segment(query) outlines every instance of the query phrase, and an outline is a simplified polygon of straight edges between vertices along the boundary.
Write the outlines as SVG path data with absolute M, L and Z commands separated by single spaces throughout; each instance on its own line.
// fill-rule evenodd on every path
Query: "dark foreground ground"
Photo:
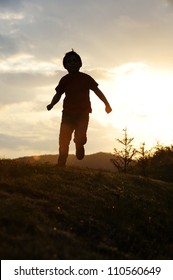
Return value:
M 173 259 L 173 184 L 141 177 L 117 174 L 95 170 L 68 168 L 64 170 L 58 170 L 55 166 L 47 164 L 36 165 L 20 163 L 8 160 L 0 160 L 0 238 L 1 242 L 0 251 L 1 259 L 81 259 Z

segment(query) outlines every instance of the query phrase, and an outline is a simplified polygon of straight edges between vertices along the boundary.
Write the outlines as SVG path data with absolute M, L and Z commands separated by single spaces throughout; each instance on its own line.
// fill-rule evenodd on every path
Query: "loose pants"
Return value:
M 87 140 L 87 131 L 89 120 L 89 114 L 72 115 L 64 113 L 62 115 L 62 119 L 60 127 L 59 142 L 59 152 L 58 165 L 61 166 L 65 166 L 68 155 L 69 149 L 69 145 L 72 137 L 73 131 L 74 133 L 74 141 L 77 149 L 86 144 Z

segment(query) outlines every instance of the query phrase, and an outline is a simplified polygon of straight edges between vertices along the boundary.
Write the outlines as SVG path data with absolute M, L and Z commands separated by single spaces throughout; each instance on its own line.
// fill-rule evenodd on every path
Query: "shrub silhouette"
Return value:
M 137 150 L 133 147 L 132 142 L 135 139 L 133 138 L 128 138 L 127 129 L 128 128 L 123 129 L 124 135 L 124 136 L 122 140 L 118 139 L 116 139 L 119 143 L 123 145 L 123 146 L 122 150 L 117 150 L 119 149 L 114 148 L 114 158 L 111 159 L 111 161 L 118 170 L 120 172 L 127 173 L 130 164 L 133 160 L 134 157 L 137 152 Z

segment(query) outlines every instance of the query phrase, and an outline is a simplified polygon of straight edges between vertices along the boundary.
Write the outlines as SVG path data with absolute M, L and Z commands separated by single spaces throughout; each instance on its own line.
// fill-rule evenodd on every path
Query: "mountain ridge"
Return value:
M 75 155 L 71 154 L 69 154 L 67 161 L 67 166 L 74 167 L 87 168 L 105 170 L 112 171 L 116 171 L 115 167 L 113 165 L 110 160 L 113 156 L 111 153 L 100 152 L 92 154 L 86 155 L 85 156 L 83 160 L 78 160 Z M 16 161 L 27 162 L 34 164 L 41 163 L 46 163 L 55 164 L 57 163 L 58 155 L 50 154 L 46 154 L 48 155 L 40 155 L 30 156 L 20 157 L 15 159 Z

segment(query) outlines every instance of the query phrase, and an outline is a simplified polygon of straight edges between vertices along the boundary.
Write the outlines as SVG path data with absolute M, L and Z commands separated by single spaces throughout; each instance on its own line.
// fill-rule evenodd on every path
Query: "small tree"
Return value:
M 137 161 L 137 165 L 138 165 L 142 172 L 142 175 L 145 176 L 146 176 L 147 172 L 148 160 L 150 156 L 150 151 L 146 150 L 145 146 L 145 142 L 144 141 L 141 145 L 139 150 L 138 153 L 140 155 Z
M 118 139 L 116 139 L 119 143 L 123 145 L 123 149 L 121 150 L 117 150 L 119 149 L 114 148 L 114 158 L 110 160 L 118 170 L 119 172 L 123 172 L 126 173 L 128 169 L 130 163 L 132 162 L 133 158 L 137 152 L 137 151 L 134 147 L 133 149 L 132 140 L 133 142 L 134 138 L 128 138 L 127 129 L 128 128 L 123 129 L 124 135 L 124 136 L 122 140 Z

